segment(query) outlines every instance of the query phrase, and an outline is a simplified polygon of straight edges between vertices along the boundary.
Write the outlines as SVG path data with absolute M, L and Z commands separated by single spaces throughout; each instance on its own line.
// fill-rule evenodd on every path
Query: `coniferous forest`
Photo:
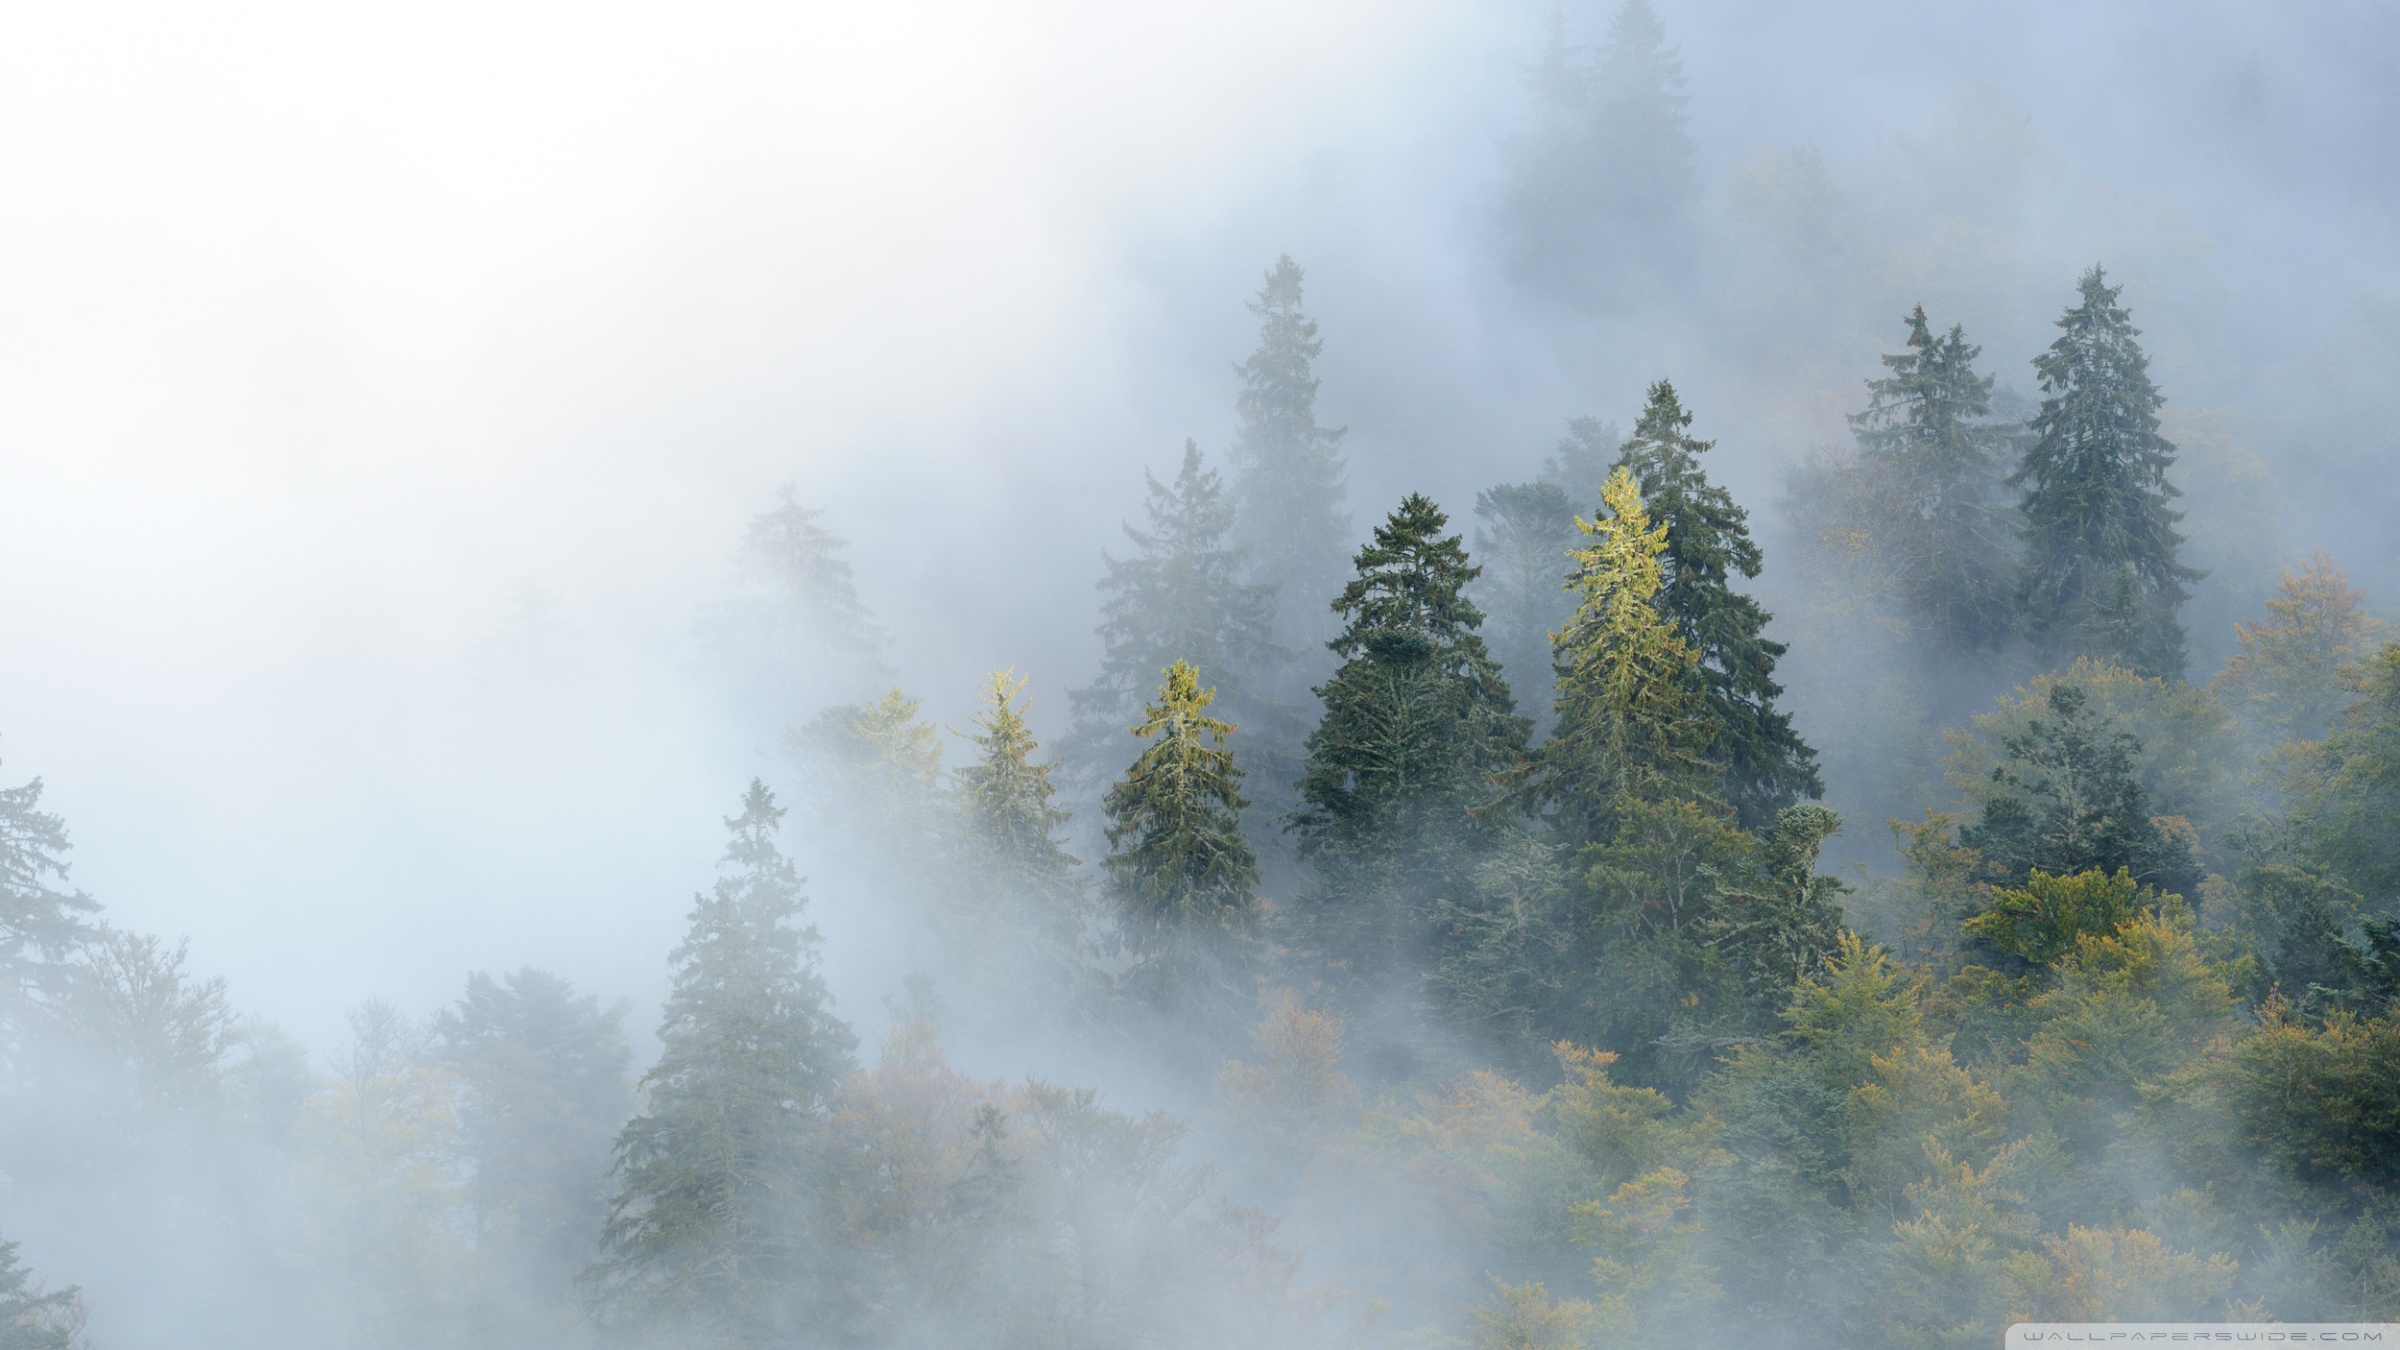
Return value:
M 689 720 L 655 734 L 623 710 L 568 720 L 579 640 L 535 592 L 483 653 L 542 735 L 705 742 L 706 783 L 642 798 L 676 817 L 683 880 L 646 891 L 649 983 L 590 975 L 525 943 L 506 964 L 410 950 L 442 971 L 439 1000 L 335 996 L 339 1026 L 288 1028 L 246 1009 L 198 909 L 157 933 L 87 878 L 107 857 L 52 790 L 64 752 L 0 749 L 0 1346 L 1273 1348 L 1990 1347 L 2013 1321 L 2400 1321 L 2400 630 L 2389 623 L 2393 533 L 2337 523 L 2391 501 L 2389 424 L 2354 442 L 2357 500 L 2337 504 L 2326 429 L 2376 423 L 2377 380 L 2308 357 L 2301 417 L 2219 371 L 2232 301 L 2152 303 L 2187 248 L 2096 228 L 2048 251 L 2032 222 L 1977 204 L 2045 163 L 1997 88 L 1976 84 L 1878 169 L 1811 145 L 1728 166 L 1711 146 L 1678 8 L 1553 9 L 1510 51 L 1506 133 L 1479 141 L 1469 253 L 1514 346 L 1571 352 L 1585 405 L 1494 376 L 1491 427 L 1463 437 L 1392 390 L 1449 359 L 1369 374 L 1413 330 L 1340 298 L 1362 267 L 1265 248 L 1211 302 L 1204 425 L 1109 453 L 1110 533 L 1072 536 L 1074 588 L 1044 587 L 1028 562 L 1084 517 L 1023 504 L 1068 489 L 992 449 L 945 511 L 910 483 L 863 495 L 795 466 L 710 525 L 711 583 L 659 631 Z M 373 856 L 320 859 L 327 906 L 448 846 L 405 830 Z M 9 685 L 0 731 L 48 716 Z M 567 835 L 606 871 L 612 826 Z M 521 879 L 560 839 L 527 825 Z M 550 931 L 607 933 L 598 905 Z M 549 818 L 519 802 L 476 828 Z

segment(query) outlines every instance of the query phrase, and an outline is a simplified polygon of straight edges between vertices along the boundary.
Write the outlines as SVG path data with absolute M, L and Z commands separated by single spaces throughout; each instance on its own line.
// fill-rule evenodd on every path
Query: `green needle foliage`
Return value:
M 791 1344 L 833 1316 L 835 1241 L 823 1212 L 821 1166 L 827 1103 L 852 1065 L 855 1036 L 833 1013 L 817 963 L 818 933 L 797 923 L 805 904 L 801 880 L 774 842 L 783 813 L 763 783 L 753 780 L 739 816 L 726 822 L 732 835 L 714 891 L 696 899 L 687 936 L 673 954 L 673 984 L 660 1030 L 661 1057 L 642 1081 L 645 1109 L 625 1126 L 616 1144 L 616 1192 L 603 1235 L 604 1256 L 588 1275 L 615 1319 L 687 1338 L 683 1342 L 744 1348 Z
M 0 1350 L 71 1350 L 84 1343 L 81 1332 L 85 1318 L 77 1286 L 44 1292 L 32 1273 L 17 1264 L 18 1242 L 0 1240 Z
M 2103 717 L 2082 685 L 2061 681 L 2048 689 L 2045 715 L 2032 719 L 2024 731 L 2004 738 L 2005 760 L 1990 775 L 1998 791 L 1986 801 L 1980 820 L 1961 829 L 1960 842 L 1980 852 L 1986 880 L 1999 885 L 2018 885 L 2035 869 L 2057 876 L 2125 869 L 2139 882 L 2182 895 L 2190 895 L 2199 883 L 2188 842 L 2151 818 L 2148 795 L 2134 766 L 2141 741 Z
M 1861 518 L 1852 523 L 1871 540 L 1878 561 L 1912 616 L 1940 647 L 1960 654 L 1995 650 L 2015 631 L 2013 513 L 2002 492 L 2012 427 L 1992 420 L 1992 377 L 1974 371 L 1981 348 L 1965 341 L 1961 325 L 1937 338 L 1921 305 L 1909 314 L 1906 351 L 1882 356 L 1890 376 L 1869 382 L 1870 406 L 1849 418 L 1862 451 L 1855 469 L 1863 487 Z
M 1657 605 L 1664 585 L 1663 556 L 1669 548 L 1667 524 L 1653 525 L 1633 473 L 1620 465 L 1603 489 L 1606 515 L 1596 522 L 1577 521 L 1591 544 L 1574 552 L 1569 583 L 1579 597 L 1577 609 L 1554 641 L 1557 725 L 1549 741 L 1532 758 L 1522 796 L 1534 814 L 1551 819 L 1564 841 L 1577 844 L 1606 840 L 1627 803 L 1710 798 L 1719 772 L 1709 754 L 1716 731 L 1696 672 L 1701 658 Z
M 1022 700 L 1026 679 L 1006 670 L 988 677 L 971 741 L 976 758 L 955 775 L 971 853 L 968 860 L 971 881 L 992 899 L 977 935 L 985 956 L 996 960 L 1012 981 L 1028 982 L 1049 995 L 1071 990 L 1079 984 L 1084 941 L 1091 922 L 1088 890 L 1075 858 L 1058 842 L 1071 814 L 1056 804 L 1051 764 L 1032 759 L 1038 746 L 1028 725 Z
M 1653 517 L 1665 527 L 1663 578 L 1657 603 L 1694 655 L 1713 732 L 1709 753 L 1724 775 L 1718 791 L 1748 829 L 1765 829 L 1783 807 L 1824 793 L 1813 752 L 1793 730 L 1789 716 L 1773 706 L 1782 689 L 1774 678 L 1775 665 L 1787 648 L 1762 636 L 1770 616 L 1753 598 L 1732 590 L 1732 575 L 1755 579 L 1763 565 L 1763 553 L 1749 534 L 1746 513 L 1724 488 L 1708 481 L 1698 458 L 1715 444 L 1688 435 L 1692 420 L 1669 381 L 1652 384 L 1644 413 L 1619 451 L 1618 466 L 1631 470 Z
M 2128 311 L 2116 302 L 2122 287 L 2110 287 L 2096 265 L 2080 281 L 2080 302 L 2056 322 L 2063 333 L 2035 363 L 2044 399 L 2029 428 L 2035 440 L 2008 484 L 2022 488 L 2024 553 L 2017 590 L 2028 636 L 2057 663 L 2086 654 L 2153 676 L 2179 678 L 2185 668 L 2185 635 L 2176 613 L 2189 594 L 2183 588 L 2203 575 L 2178 562 L 2180 513 L 2169 505 L 2180 493 L 2166 478 L 2176 450 L 2160 433 L 2158 411 L 2166 401 L 2153 384 Z
M 1496 795 L 1494 781 L 1524 755 L 1528 727 L 1477 631 L 1483 617 L 1464 592 L 1477 575 L 1458 536 L 1444 534 L 1448 519 L 1430 499 L 1412 493 L 1356 555 L 1357 574 L 1333 605 L 1346 627 L 1330 645 L 1344 663 L 1318 692 L 1326 712 L 1308 741 L 1309 765 L 1300 786 L 1304 805 L 1290 825 L 1320 868 L 1320 887 L 1299 907 L 1298 924 L 1316 949 L 1356 977 L 1421 960 L 1436 902 L 1456 889 L 1490 831 L 1469 813 Z
M 1201 687 L 1196 667 L 1179 660 L 1163 672 L 1163 684 L 1132 734 L 1147 744 L 1103 801 L 1110 852 L 1103 863 L 1117 907 L 1121 939 L 1135 961 L 1127 982 L 1138 997 L 1156 1007 L 1226 1014 L 1247 1009 L 1259 908 L 1259 864 L 1241 832 L 1242 776 L 1226 743 L 1236 728 L 1207 714 L 1215 691 Z

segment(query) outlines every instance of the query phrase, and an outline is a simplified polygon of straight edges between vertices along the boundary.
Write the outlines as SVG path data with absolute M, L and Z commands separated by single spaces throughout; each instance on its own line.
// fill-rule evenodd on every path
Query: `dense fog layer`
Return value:
M 2378 7 L 1643 4 L 669 8 L 94 6 L 0 15 L 0 736 L 10 1074 L 0 1236 L 63 1302 L 23 1303 L 25 1344 L 233 1343 L 880 1344 L 1648 1344 L 1679 1317 L 1752 1338 L 1785 1314 L 1893 1344 L 1971 1343 L 2015 1315 L 2329 1317 L 2390 1308 L 2389 1158 L 2371 1105 L 2287 1133 L 2246 1112 L 2297 1073 L 2329 1100 L 2374 1077 L 2392 1030 L 2391 597 L 2400 313 L 2400 20 Z M 778 1078 L 743 1089 L 796 1111 L 773 1258 L 750 1286 L 669 1280 L 713 1240 L 659 1220 L 679 1103 L 714 1101 L 701 986 L 775 991 Z M 2151 1038 L 2062 1069 L 2077 1018 Z M 1957 1307 L 1899 1308 L 1939 1255 Z

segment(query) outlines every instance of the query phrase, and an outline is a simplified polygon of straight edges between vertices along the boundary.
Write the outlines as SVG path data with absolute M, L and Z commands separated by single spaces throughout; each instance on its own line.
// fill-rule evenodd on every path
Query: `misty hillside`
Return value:
M 0 956 L 0 1347 L 1288 1348 L 1989 1347 L 2015 1322 L 2400 1320 L 2400 232 L 2400 20 L 2371 5 L 1760 6 L 1731 0 L 1174 6 L 276 7 L 238 1 L 0 14 Z

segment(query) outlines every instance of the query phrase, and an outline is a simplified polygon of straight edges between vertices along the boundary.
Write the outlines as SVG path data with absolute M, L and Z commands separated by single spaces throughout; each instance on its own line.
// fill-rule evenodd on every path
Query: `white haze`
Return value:
M 1986 366 L 2019 386 L 2080 268 L 2100 259 L 2123 281 L 2178 409 L 2240 408 L 2246 443 L 2324 515 L 2280 524 L 2275 556 L 2327 543 L 2380 595 L 2400 576 L 2389 526 L 2391 435 L 2365 402 L 2396 341 L 2394 20 L 2370 6 L 1659 6 L 1689 73 L 1701 178 L 1714 198 L 1743 166 L 1813 141 L 1877 210 L 1904 210 L 1903 176 L 1983 224 L 1984 271 L 2037 278 L 2004 308 L 1963 312 L 1934 258 L 1877 334 L 1827 336 L 1828 377 L 1746 365 L 1742 338 L 1675 324 L 1593 329 L 1507 299 L 1486 247 L 1488 192 L 1540 26 L 1535 3 L 1220 2 L 1155 5 L 12 5 L 0 19 L 0 781 L 40 774 L 76 839 L 76 878 L 125 926 L 191 936 L 194 967 L 228 976 L 234 1001 L 328 1047 L 345 1007 L 372 993 L 423 1011 L 455 996 L 465 971 L 538 963 L 647 1009 L 744 779 L 776 767 L 764 742 L 726 734 L 692 690 L 690 635 L 745 521 L 788 479 L 845 537 L 904 684 L 952 726 L 987 668 L 1028 671 L 1045 730 L 1089 671 L 1098 553 L 1187 434 L 1222 448 L 1259 274 L 1287 250 L 1309 269 L 1328 423 L 1350 425 L 1351 508 L 1362 522 L 1420 486 L 1461 516 L 1476 487 L 1529 475 L 1568 415 L 1629 417 L 1647 380 L 1672 374 L 1724 447 L 1717 469 L 1763 515 L 1785 463 L 1830 441 L 1913 299 L 1986 344 Z M 899 974 L 864 958 L 873 919 L 838 895 L 819 905 L 841 1011 L 866 1021 Z M 1962 106 L 2023 118 L 2005 145 L 1943 139 Z

